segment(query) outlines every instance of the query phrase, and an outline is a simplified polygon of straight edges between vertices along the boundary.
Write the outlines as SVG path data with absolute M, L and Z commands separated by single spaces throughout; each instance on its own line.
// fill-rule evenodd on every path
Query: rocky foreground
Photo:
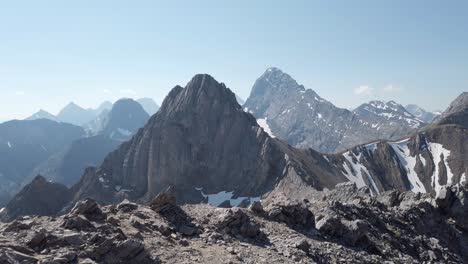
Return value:
M 12 222 L 0 224 L 0 263 L 464 263 L 468 262 L 468 233 L 467 202 L 468 186 L 447 187 L 436 197 L 406 192 L 391 191 L 376 197 L 369 196 L 367 188 L 357 189 L 353 183 L 343 183 L 317 201 L 293 201 L 276 197 L 252 204 L 249 208 L 218 208 L 202 204 L 178 206 L 170 190 L 157 196 L 149 205 L 140 205 L 127 201 L 116 205 L 100 206 L 91 199 L 79 201 L 69 213 L 56 217 L 45 217 L 23 216 Z

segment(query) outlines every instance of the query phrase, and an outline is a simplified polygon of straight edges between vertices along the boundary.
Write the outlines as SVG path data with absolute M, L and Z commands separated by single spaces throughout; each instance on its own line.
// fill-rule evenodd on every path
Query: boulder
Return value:
M 330 236 L 336 238 L 342 239 L 344 243 L 353 246 L 357 245 L 359 241 L 365 238 L 368 231 L 370 227 L 365 221 L 361 220 L 351 220 L 342 219 L 338 216 L 333 214 L 326 214 L 328 215 L 319 216 L 317 220 L 316 227 L 319 232 L 325 235 Z
M 240 208 L 230 208 L 232 209 L 225 210 L 218 216 L 216 224 L 218 230 L 225 232 L 234 236 L 240 235 L 244 237 L 253 238 L 260 234 L 260 230 L 259 226 L 255 223 L 251 221 L 250 217 Z
M 167 189 L 160 193 L 151 201 L 149 205 L 154 211 L 159 212 L 160 212 L 172 206 L 176 206 L 177 203 L 175 191 L 174 187 L 171 186 L 167 188 Z
M 81 215 L 85 216 L 88 220 L 94 221 L 98 221 L 106 219 L 106 214 L 102 212 L 102 211 L 96 201 L 88 198 L 89 199 L 81 200 L 83 201 L 78 201 L 72 209 L 70 214 L 77 215 Z
M 264 209 L 269 219 L 279 222 L 282 222 L 294 228 L 313 228 L 315 225 L 315 221 L 313 213 L 309 210 L 307 206 L 304 202 L 288 201 L 283 201 L 279 203 L 273 202 Z

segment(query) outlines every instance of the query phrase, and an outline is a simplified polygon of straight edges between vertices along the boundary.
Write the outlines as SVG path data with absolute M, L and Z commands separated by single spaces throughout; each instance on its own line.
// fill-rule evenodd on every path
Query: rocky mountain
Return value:
M 58 118 L 52 114 L 44 110 L 40 109 L 38 112 L 25 119 L 26 120 L 32 120 L 43 119 L 47 119 L 58 122 Z
M 423 126 L 422 122 L 412 122 L 408 124 L 408 120 L 416 118 L 399 107 L 382 103 L 383 110 L 376 107 L 378 103 L 363 105 L 354 112 L 337 107 L 330 102 L 322 98 L 315 92 L 299 84 L 289 75 L 276 68 L 270 68 L 255 82 L 250 95 L 245 104 L 245 109 L 255 115 L 261 124 L 268 128 L 274 136 L 284 139 L 291 145 L 303 148 L 310 147 L 321 152 L 330 153 L 341 151 L 356 145 L 379 139 L 386 139 L 391 140 L 403 137 Z M 365 111 L 366 108 L 374 112 Z M 392 108 L 397 112 L 391 112 Z M 393 119 L 393 115 L 398 118 Z
M 19 120 L 11 121 L 0 124 L 0 205 L 4 204 L 21 188 L 21 184 L 34 168 L 62 149 L 62 148 L 75 140 L 84 136 L 84 132 L 82 128 L 70 124 L 60 123 L 45 119 L 37 120 Z
M 280 141 L 272 139 L 259 127 L 255 119 L 249 114 L 244 112 L 231 91 L 208 75 L 196 75 L 184 88 L 177 86 L 169 93 L 160 109 L 140 131 L 128 142 L 122 144 L 120 148 L 109 155 L 99 169 L 87 173 L 75 189 L 79 198 L 91 196 L 100 201 L 111 202 L 126 197 L 133 200 L 147 200 L 172 184 L 176 187 L 179 200 L 187 202 L 199 202 L 205 199 L 237 202 L 248 198 L 255 199 L 270 191 L 284 178 L 304 176 L 301 180 L 318 189 L 333 187 L 337 183 L 346 179 L 342 176 L 332 177 L 333 169 L 325 165 L 321 166 L 321 162 L 326 163 L 324 159 L 312 150 L 302 151 L 292 149 Z M 311 161 L 308 165 L 299 166 L 303 160 Z
M 85 109 L 72 102 L 71 102 L 60 111 L 57 116 L 58 120 L 62 122 L 64 122 L 76 125 L 81 126 L 89 122 L 95 118 L 96 116 L 96 111 L 92 109 Z
M 0 263 L 172 263 L 176 261 L 182 263 L 450 263 L 468 263 L 467 204 L 468 186 L 464 185 L 444 189 L 444 195 L 435 197 L 407 192 L 391 191 L 372 197 L 365 188 L 357 189 L 355 184 L 339 184 L 336 189 L 315 200 L 273 200 L 256 202 L 248 208 L 217 208 L 207 205 L 190 205 L 178 206 L 176 198 L 171 192 L 164 192 L 147 205 L 139 205 L 126 200 L 116 205 L 102 206 L 89 199 L 77 202 L 68 213 L 58 217 L 44 217 L 32 216 L 22 217 L 10 223 L 0 224 Z
M 405 109 L 410 113 L 426 123 L 431 123 L 436 117 L 440 115 L 440 113 L 434 112 L 429 112 L 418 106 L 414 104 L 410 104 L 405 106 Z
M 159 110 L 159 106 L 158 105 L 153 99 L 149 98 L 142 98 L 137 100 L 136 100 L 151 117 L 153 115 Z

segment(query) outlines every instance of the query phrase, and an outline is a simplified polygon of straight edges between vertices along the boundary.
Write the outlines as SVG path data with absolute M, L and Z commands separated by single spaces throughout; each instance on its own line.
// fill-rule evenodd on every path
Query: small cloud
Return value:
M 112 92 L 108 89 L 104 89 L 103 92 L 104 93 L 108 94 Z
M 124 89 L 120 90 L 120 93 L 123 94 L 132 95 L 136 94 L 136 91 L 129 89 Z
M 20 96 L 22 96 L 26 94 L 26 92 L 21 90 L 17 90 L 19 91 L 15 91 L 15 95 Z
M 402 89 L 399 87 L 395 86 L 391 84 L 387 85 L 387 86 L 383 88 L 383 91 L 387 93 L 393 93 L 400 92 Z
M 362 85 L 354 89 L 354 93 L 357 95 L 364 96 L 371 96 L 373 92 L 374 89 L 373 88 L 366 85 Z

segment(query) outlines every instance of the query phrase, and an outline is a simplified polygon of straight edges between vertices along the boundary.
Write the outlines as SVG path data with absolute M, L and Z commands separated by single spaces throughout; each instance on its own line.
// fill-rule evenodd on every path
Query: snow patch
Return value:
M 447 176 L 447 185 L 449 185 L 453 184 L 453 176 L 454 176 L 448 164 L 447 160 L 450 155 L 450 150 L 445 149 L 442 144 L 436 143 L 428 143 L 428 148 L 429 150 L 432 154 L 434 160 L 435 168 L 434 173 L 432 176 L 432 186 L 436 193 L 438 194 L 440 191 L 442 187 L 439 182 L 439 173 L 440 171 L 439 164 L 442 160 L 446 168 Z M 443 160 L 441 159 L 441 155 L 443 155 Z
M 206 194 L 203 192 L 203 188 L 195 188 L 195 190 L 200 191 L 203 197 L 208 199 L 208 204 L 215 206 L 219 206 L 220 205 L 224 202 L 228 200 L 233 207 L 239 206 L 241 202 L 247 199 L 251 203 L 262 200 L 259 198 L 261 197 L 243 197 L 233 198 L 233 193 L 235 192 L 222 191 L 218 193 L 214 194 Z
M 7 144 L 9 148 L 12 148 L 12 145 L 8 140 Z
M 263 129 L 270 137 L 275 138 L 275 137 L 270 128 L 267 122 L 267 118 L 265 117 L 266 118 L 258 119 L 257 118 L 257 122 L 260 127 L 263 128 Z
M 370 190 L 374 189 L 374 190 L 378 195 L 380 192 L 366 167 L 359 162 L 361 154 L 356 157 L 358 163 L 354 163 L 353 160 L 354 155 L 350 152 L 347 152 L 342 155 L 346 160 L 343 165 L 345 172 L 344 176 L 350 181 L 355 183 L 358 188 L 368 186 L 364 180 L 363 175 L 367 176 L 372 188 Z
M 459 183 L 463 183 L 466 182 L 466 175 L 464 172 L 461 176 Z
M 426 193 L 426 190 L 423 184 L 419 178 L 415 170 L 416 162 L 417 161 L 416 157 L 412 157 L 410 154 L 410 151 L 408 147 L 408 139 L 402 141 L 390 144 L 393 149 L 397 155 L 401 165 L 405 170 L 407 174 L 407 178 L 411 185 L 411 191 L 415 192 Z
M 5 209 L 5 207 L 0 209 L 0 213 L 2 213 Z

